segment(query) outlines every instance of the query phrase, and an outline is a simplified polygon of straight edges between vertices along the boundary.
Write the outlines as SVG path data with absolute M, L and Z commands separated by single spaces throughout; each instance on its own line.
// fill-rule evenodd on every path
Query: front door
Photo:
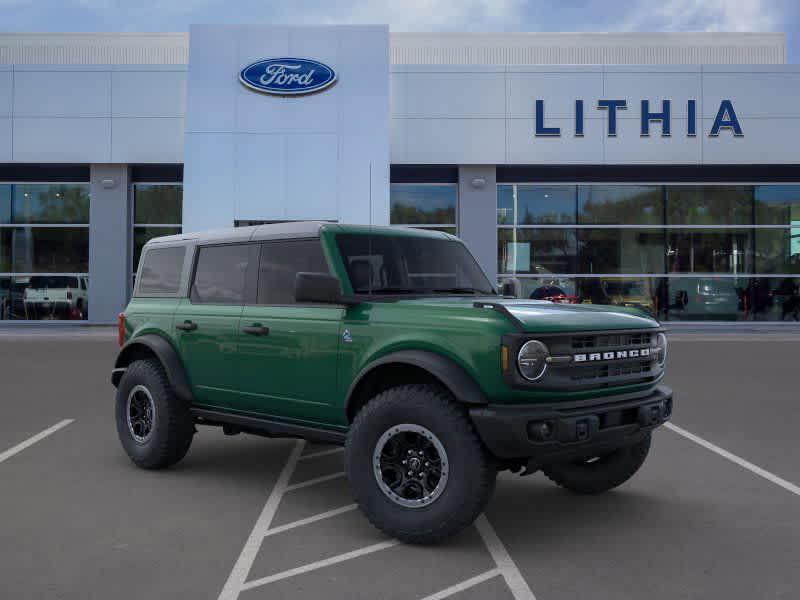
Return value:
M 263 242 L 259 262 L 256 304 L 245 305 L 240 318 L 238 354 L 239 392 L 237 408 L 262 415 L 322 424 L 334 422 L 333 407 L 335 401 L 337 365 L 341 322 L 345 307 L 328 305 L 297 304 L 294 299 L 295 278 L 298 272 L 330 272 L 319 239 Z
M 199 248 L 189 297 L 182 300 L 174 317 L 178 347 L 190 382 L 196 405 L 227 408 L 234 404 L 237 393 L 236 365 L 239 336 L 239 321 L 242 313 L 247 269 L 253 248 L 257 259 L 257 244 L 226 244 Z

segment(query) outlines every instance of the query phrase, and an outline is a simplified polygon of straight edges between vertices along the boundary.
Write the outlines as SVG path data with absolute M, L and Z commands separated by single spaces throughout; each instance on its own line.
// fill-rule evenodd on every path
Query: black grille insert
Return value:
M 594 349 L 625 346 L 650 346 L 653 333 L 647 332 L 638 332 L 636 333 L 606 334 L 600 335 L 584 335 L 572 337 L 572 349 Z
M 612 377 L 628 376 L 649 374 L 651 366 L 651 361 L 636 361 L 624 363 L 600 365 L 595 367 L 583 368 L 574 371 L 571 376 L 572 381 L 581 381 L 601 379 Z

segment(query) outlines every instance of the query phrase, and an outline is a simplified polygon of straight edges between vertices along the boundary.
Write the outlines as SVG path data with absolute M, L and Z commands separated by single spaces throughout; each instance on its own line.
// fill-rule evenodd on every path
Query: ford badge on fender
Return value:
M 239 75 L 239 79 L 245 86 L 260 92 L 277 95 L 301 95 L 320 91 L 334 84 L 336 80 L 336 74 L 333 69 L 322 63 L 310 59 L 290 58 L 274 58 L 261 60 L 250 64 L 242 69 Z

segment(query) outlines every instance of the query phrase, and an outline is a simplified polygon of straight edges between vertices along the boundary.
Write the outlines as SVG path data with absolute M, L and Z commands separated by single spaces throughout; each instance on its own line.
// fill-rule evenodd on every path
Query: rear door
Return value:
M 196 404 L 214 407 L 229 407 L 235 405 L 237 393 L 236 362 L 238 343 L 238 326 L 242 311 L 248 270 L 252 256 L 254 266 L 258 256 L 258 245 L 243 243 L 202 246 L 197 250 L 188 299 L 183 298 L 174 318 L 177 342 L 194 394 Z
M 335 398 L 338 350 L 340 339 L 339 329 L 344 312 L 344 306 L 321 304 L 297 304 L 294 299 L 295 278 L 298 272 L 330 272 L 319 239 L 262 242 L 257 280 L 257 293 L 255 303 L 244 306 L 239 325 L 239 386 L 238 408 L 245 411 L 309 422 L 324 423 L 333 421 L 332 408 Z

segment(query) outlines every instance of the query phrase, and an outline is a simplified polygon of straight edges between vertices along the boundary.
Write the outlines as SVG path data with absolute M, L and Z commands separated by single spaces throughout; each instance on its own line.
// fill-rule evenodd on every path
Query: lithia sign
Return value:
M 649 100 L 641 100 L 640 119 L 640 137 L 650 137 L 651 124 L 660 123 L 661 137 L 670 137 L 672 133 L 671 122 L 671 100 L 664 99 L 659 112 L 651 111 Z M 718 137 L 721 131 L 730 131 L 736 138 L 744 135 L 731 100 L 725 99 L 720 102 L 716 116 L 708 133 L 709 137 Z M 628 109 L 627 101 L 623 99 L 612 100 L 600 99 L 595 109 L 607 112 L 607 137 L 617 137 L 617 112 Z M 538 98 L 535 102 L 535 137 L 561 137 L 561 127 L 546 126 L 544 100 Z M 686 105 L 687 122 L 685 136 L 694 138 L 697 134 L 697 101 L 691 98 Z M 578 98 L 575 102 L 574 137 L 584 137 L 584 101 Z

